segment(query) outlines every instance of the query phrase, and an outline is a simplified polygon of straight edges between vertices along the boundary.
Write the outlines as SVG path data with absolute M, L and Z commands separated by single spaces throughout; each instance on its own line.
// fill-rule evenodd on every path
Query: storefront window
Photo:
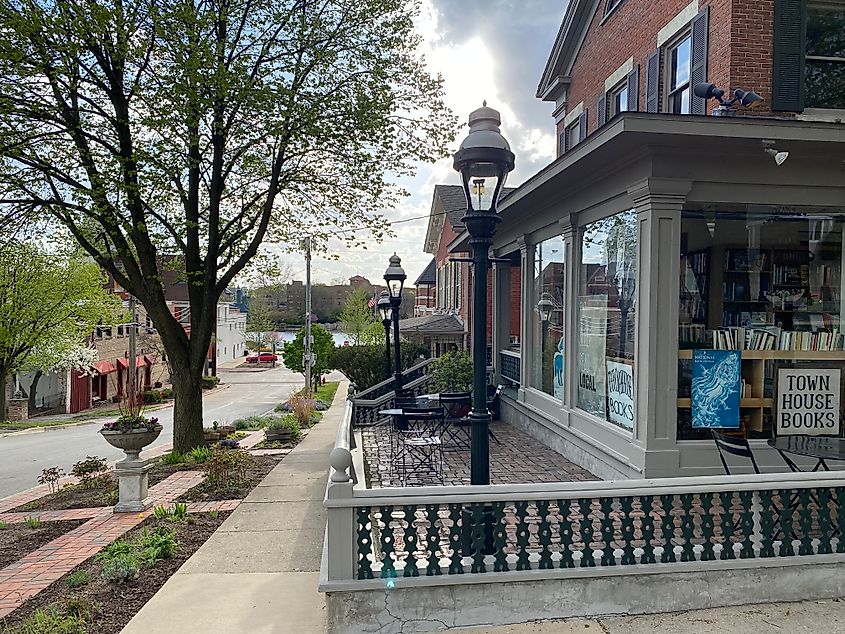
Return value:
M 826 211 L 798 209 L 780 213 L 721 210 L 684 212 L 681 228 L 679 333 L 678 440 L 708 439 L 712 428 L 736 432 L 750 438 L 770 438 L 779 378 L 791 368 L 806 371 L 815 368 L 827 377 L 827 371 L 843 365 L 843 337 L 841 333 L 844 216 Z M 714 375 L 723 364 L 726 369 L 717 382 Z
M 635 210 L 629 210 L 585 226 L 583 231 L 580 276 L 579 302 L 577 402 L 578 407 L 611 423 L 632 430 L 635 414 L 634 387 L 634 374 L 637 286 L 637 227 Z
M 559 399 L 563 398 L 564 346 L 564 265 L 565 261 L 564 242 L 561 237 L 553 237 L 536 245 L 534 249 L 533 303 L 534 311 L 533 326 L 533 356 L 531 385 L 536 388 Z

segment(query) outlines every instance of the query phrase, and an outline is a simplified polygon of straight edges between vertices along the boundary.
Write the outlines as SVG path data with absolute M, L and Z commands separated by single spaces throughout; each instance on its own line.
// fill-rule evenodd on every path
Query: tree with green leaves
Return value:
M 348 335 L 352 345 L 358 345 L 364 343 L 363 338 L 367 329 L 374 321 L 374 309 L 368 306 L 368 301 L 372 298 L 365 288 L 357 288 L 349 294 L 344 308 L 339 317 L 341 330 Z
M 73 358 L 84 359 L 91 355 L 79 354 L 79 348 L 99 322 L 112 323 L 121 310 L 118 298 L 105 289 L 106 279 L 97 265 L 78 254 L 45 254 L 27 243 L 7 244 L 0 252 L 0 421 L 6 417 L 6 384 L 9 377 L 23 370 L 48 370 L 74 366 Z
M 332 354 L 335 348 L 334 340 L 330 332 L 318 324 L 312 324 L 311 331 L 313 342 L 312 351 L 315 355 L 315 361 L 312 367 L 312 385 L 316 388 L 319 384 L 322 375 L 331 371 Z M 282 352 L 282 356 L 285 366 L 294 372 L 305 373 L 305 368 L 303 363 L 305 328 L 302 328 L 297 334 L 294 340 L 286 343 Z
M 419 38 L 413 27 L 420 3 L 407 0 L 225 0 L 206 2 L 163 0 L 54 2 L 47 0 L 0 0 L 0 156 L 0 202 L 29 214 L 46 215 L 65 226 L 86 252 L 144 305 L 163 342 L 174 375 L 174 449 L 182 453 L 202 443 L 202 380 L 219 297 L 255 256 L 264 240 L 294 245 L 307 233 L 318 247 L 340 228 L 361 228 L 340 233 L 353 246 L 381 239 L 387 230 L 380 210 L 394 208 L 405 192 L 394 183 L 396 176 L 411 175 L 420 160 L 433 161 L 447 154 L 457 122 L 442 100 L 442 80 L 429 74 L 418 50 Z M 182 325 L 169 311 L 162 282 L 162 265 L 177 262 L 187 286 L 190 323 Z

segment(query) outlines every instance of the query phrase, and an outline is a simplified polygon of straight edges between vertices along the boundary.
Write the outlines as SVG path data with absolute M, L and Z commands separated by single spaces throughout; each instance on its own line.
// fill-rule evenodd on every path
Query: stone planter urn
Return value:
M 145 428 L 126 430 L 113 430 L 103 429 L 99 431 L 109 444 L 124 451 L 126 457 L 115 465 L 115 472 L 118 477 L 119 489 L 119 500 L 112 510 L 116 513 L 144 511 L 152 505 L 152 501 L 148 494 L 148 474 L 153 465 L 140 458 L 141 450 L 155 441 L 162 431 L 162 427 L 158 425 L 151 429 Z

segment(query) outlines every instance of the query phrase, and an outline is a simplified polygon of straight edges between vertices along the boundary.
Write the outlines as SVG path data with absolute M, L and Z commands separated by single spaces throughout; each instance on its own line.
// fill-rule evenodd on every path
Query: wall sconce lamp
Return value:
M 737 107 L 748 109 L 755 107 L 761 103 L 763 99 L 760 95 L 755 92 L 741 89 L 736 89 L 733 94 L 733 99 L 725 99 L 725 91 L 716 87 L 713 83 L 702 82 L 694 85 L 694 94 L 698 97 L 708 100 L 712 98 L 717 99 L 720 105 L 712 111 L 713 116 L 735 116 Z
M 774 146 L 774 141 L 764 140 L 763 145 L 764 152 L 770 155 L 774 160 L 777 166 L 781 166 L 786 161 L 789 156 L 789 151 L 779 151 Z

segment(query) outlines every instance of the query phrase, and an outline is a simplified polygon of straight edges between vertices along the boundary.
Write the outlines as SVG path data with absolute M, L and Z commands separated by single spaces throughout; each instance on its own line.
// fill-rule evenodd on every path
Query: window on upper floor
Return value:
M 678 114 L 689 114 L 691 91 L 690 81 L 691 73 L 691 56 L 692 38 L 691 33 L 686 32 L 667 46 L 666 63 L 666 76 L 667 112 Z
M 845 109 L 845 0 L 827 0 L 823 2 L 810 2 L 807 7 L 805 73 L 805 107 L 833 109 Z
M 565 147 L 566 151 L 571 150 L 581 142 L 581 129 L 580 120 L 577 120 L 565 128 Z
M 621 4 L 623 0 L 606 0 L 605 5 L 604 16 L 608 15 L 614 10 Z
M 629 92 L 628 80 L 627 79 L 614 87 L 609 93 L 609 118 L 628 110 Z

